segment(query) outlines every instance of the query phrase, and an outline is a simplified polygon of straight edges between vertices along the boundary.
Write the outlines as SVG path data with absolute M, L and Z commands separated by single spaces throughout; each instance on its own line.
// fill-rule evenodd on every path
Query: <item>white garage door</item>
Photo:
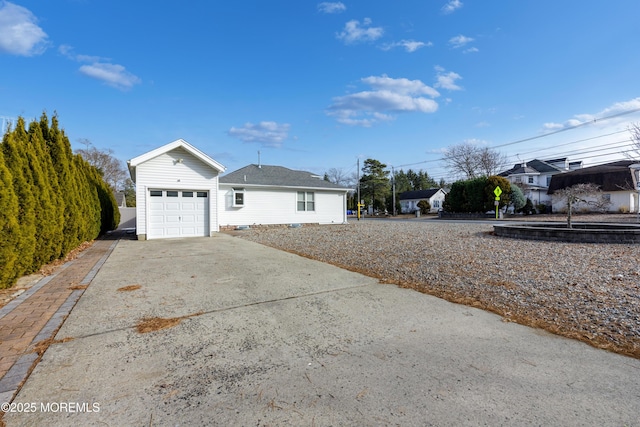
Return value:
M 205 191 L 185 190 L 150 190 L 149 221 L 148 238 L 160 238 L 202 236 L 209 236 L 209 193 Z

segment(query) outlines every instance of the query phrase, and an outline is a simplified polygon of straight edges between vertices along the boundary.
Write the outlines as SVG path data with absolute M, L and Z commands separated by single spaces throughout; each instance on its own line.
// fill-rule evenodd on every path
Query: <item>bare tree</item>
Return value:
M 349 176 L 342 168 L 330 168 L 325 174 L 325 175 L 329 181 L 335 184 L 347 187 L 353 186 L 355 179 L 353 176 Z
M 104 181 L 115 191 L 122 188 L 127 177 L 127 173 L 123 165 L 122 161 L 114 157 L 114 152 L 110 149 L 96 149 L 88 139 L 80 139 L 79 142 L 87 148 L 76 150 L 76 154 L 79 154 L 83 159 L 96 168 L 103 178 Z
M 472 179 L 481 176 L 490 176 L 499 172 L 500 168 L 506 164 L 506 157 L 498 152 L 488 147 L 480 147 L 467 142 L 460 144 L 451 146 L 446 149 L 444 153 L 444 159 L 448 167 L 455 173 L 463 175 L 467 179 Z
M 632 142 L 630 150 L 624 152 L 624 154 L 627 158 L 635 160 L 640 160 L 640 123 L 633 123 L 628 129 L 631 135 L 631 140 Z
M 478 153 L 479 169 L 482 175 L 486 176 L 490 176 L 495 175 L 506 165 L 507 161 L 506 156 L 497 151 L 491 149 L 487 147 L 479 149 Z
M 561 200 L 565 199 L 567 204 L 567 224 L 568 228 L 572 228 L 572 211 L 575 204 L 582 202 L 589 203 L 585 198 L 589 196 L 594 196 L 600 194 L 600 187 L 592 183 L 580 183 L 572 186 L 557 190 L 553 194 L 558 196 Z M 605 200 L 601 198 L 598 200 Z

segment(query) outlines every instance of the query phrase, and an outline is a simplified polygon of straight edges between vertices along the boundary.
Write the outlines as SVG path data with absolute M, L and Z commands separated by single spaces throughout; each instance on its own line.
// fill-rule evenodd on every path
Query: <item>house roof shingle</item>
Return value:
M 636 185 L 633 174 L 629 166 L 635 162 L 631 160 L 622 160 L 605 164 L 579 169 L 561 174 L 553 175 L 548 190 L 548 194 L 552 194 L 556 191 L 581 183 L 592 183 L 599 186 L 601 191 L 616 191 L 633 190 Z
M 252 164 L 220 177 L 218 181 L 222 184 L 229 184 L 247 186 L 253 185 L 260 186 L 275 186 L 288 187 L 317 188 L 339 190 L 348 190 L 348 188 L 326 181 L 319 176 L 310 172 L 294 170 L 279 166 L 259 165 Z
M 506 171 L 499 173 L 498 176 L 507 176 L 521 174 L 550 173 L 558 173 L 564 170 L 547 162 L 541 160 L 535 159 L 523 164 L 517 164 L 512 168 Z
M 434 188 L 436 189 L 418 190 L 404 192 L 399 194 L 399 200 L 406 200 L 425 199 L 429 199 L 441 189 L 438 188 Z

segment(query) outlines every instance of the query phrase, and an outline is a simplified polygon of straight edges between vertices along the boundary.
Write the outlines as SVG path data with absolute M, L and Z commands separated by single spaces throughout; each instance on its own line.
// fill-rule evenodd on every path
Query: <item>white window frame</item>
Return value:
M 311 212 L 315 211 L 315 192 L 298 191 L 296 198 L 296 210 L 299 212 Z
M 245 207 L 246 197 L 245 189 L 243 188 L 233 188 L 232 191 L 232 206 L 235 207 Z M 239 202 L 237 196 L 241 196 Z

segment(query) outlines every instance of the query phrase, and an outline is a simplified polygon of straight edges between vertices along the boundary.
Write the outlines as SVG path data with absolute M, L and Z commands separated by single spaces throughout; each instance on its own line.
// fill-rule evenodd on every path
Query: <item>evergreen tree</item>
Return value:
M 19 211 L 19 206 L 18 199 L 14 191 L 13 178 L 5 163 L 3 152 L 4 150 L 0 148 L 0 289 L 12 286 L 19 274 L 15 264 L 18 259 L 19 255 L 18 249 L 21 237 L 20 226 L 18 221 Z
M 39 149 L 42 135 L 38 122 L 32 122 L 29 126 L 29 133 L 24 135 L 24 140 L 26 157 L 29 165 L 29 172 L 27 178 L 30 182 L 36 203 L 36 248 L 33 260 L 35 269 L 57 258 L 58 254 L 55 249 L 57 240 L 61 233 L 57 228 L 58 223 L 52 197 L 52 189 L 49 178 L 44 171 L 46 168 L 43 154 Z
M 364 165 L 362 169 L 363 175 L 360 180 L 361 186 L 361 192 L 364 192 L 365 196 L 369 201 L 369 203 L 373 205 L 374 209 L 384 209 L 386 197 L 388 195 L 390 190 L 388 177 L 389 173 L 386 169 L 387 165 L 380 162 L 374 159 L 368 159 L 364 161 Z
M 62 249 L 64 237 L 64 216 L 65 206 L 63 197 L 60 191 L 59 181 L 47 143 L 47 139 L 49 133 L 48 120 L 44 112 L 39 123 L 34 120 L 30 125 L 29 130 L 29 135 L 34 134 L 36 137 L 30 137 L 33 147 L 41 161 L 42 169 L 46 179 L 46 183 L 51 200 L 51 214 L 53 231 L 50 244 L 51 256 L 51 260 L 57 259 L 63 256 Z
M 17 219 L 20 226 L 20 238 L 15 248 L 18 258 L 15 263 L 16 277 L 35 271 L 33 262 L 36 252 L 36 200 L 34 196 L 35 190 L 27 178 L 30 174 L 24 142 L 27 138 L 24 126 L 24 119 L 20 117 L 17 122 L 14 130 L 5 134 L 2 145 L 5 163 L 13 178 L 13 190 L 18 200 L 19 209 Z
M 63 225 L 63 236 L 61 252 L 61 257 L 80 244 L 80 230 L 81 212 L 76 208 L 79 204 L 78 190 L 72 167 L 72 154 L 69 142 L 64 133 L 58 126 L 58 119 L 55 114 L 51 120 L 51 128 L 47 125 L 45 113 L 39 122 L 43 132 L 51 159 L 58 178 L 58 189 L 64 214 Z
M 409 191 L 413 190 L 412 184 L 404 171 L 401 169 L 395 172 L 395 177 L 394 175 L 396 193 L 399 194 Z

